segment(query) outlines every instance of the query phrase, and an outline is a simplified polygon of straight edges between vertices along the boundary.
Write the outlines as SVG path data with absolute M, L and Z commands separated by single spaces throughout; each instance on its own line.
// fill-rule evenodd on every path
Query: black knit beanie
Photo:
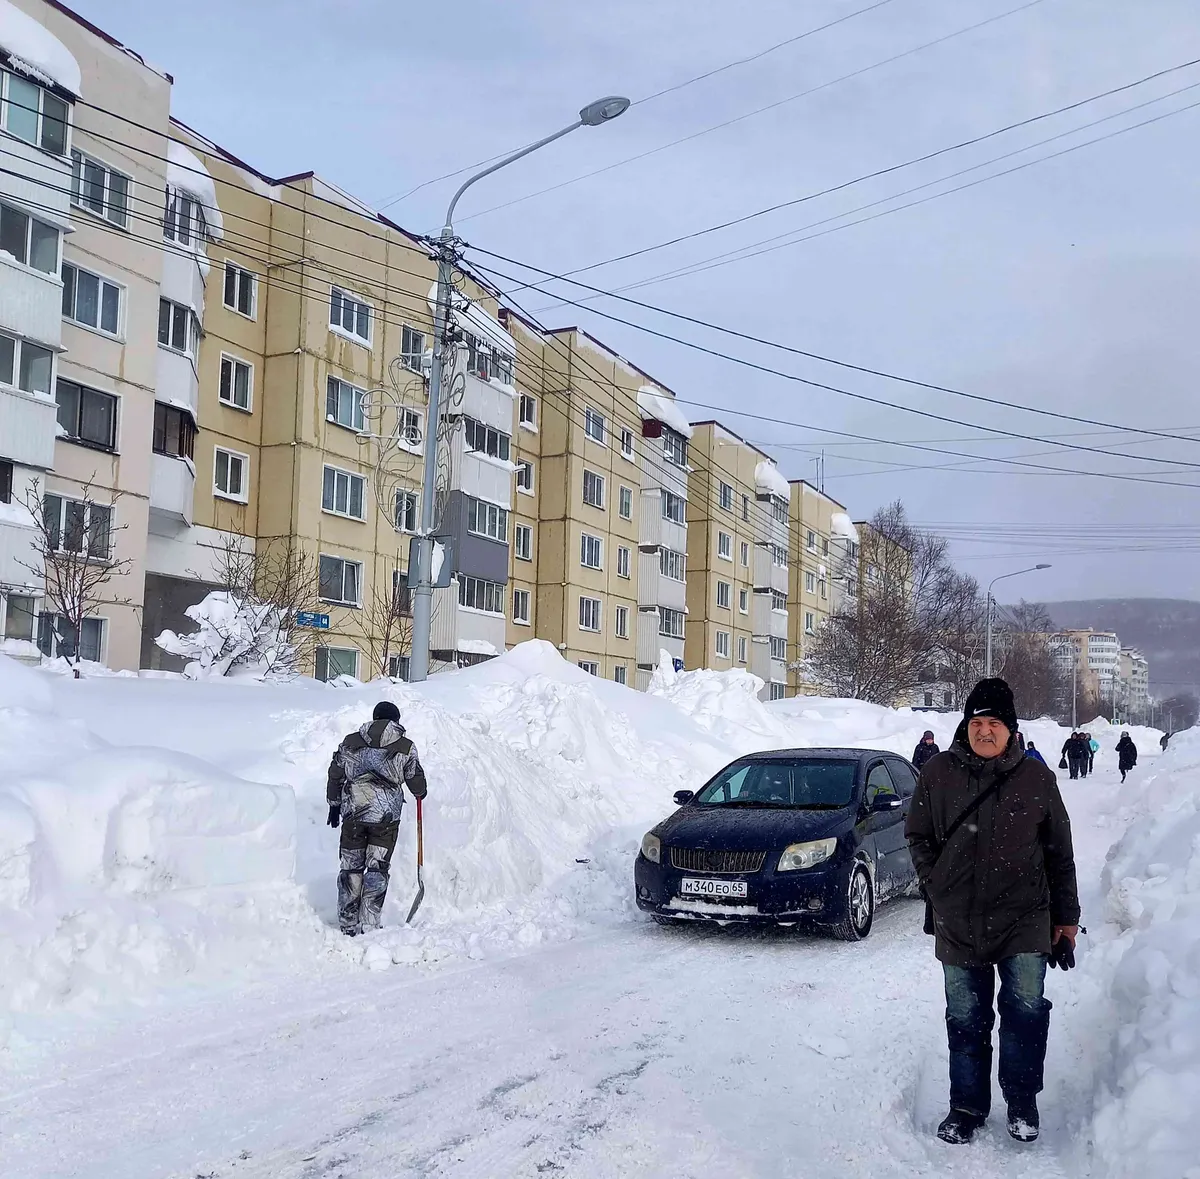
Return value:
M 400 714 L 396 705 L 390 701 L 385 700 L 376 704 L 373 711 L 373 720 L 384 720 L 396 722 L 400 722 Z
M 998 719 L 1013 733 L 1017 733 L 1018 721 L 1012 691 L 1008 684 L 1001 678 L 982 679 L 969 694 L 964 709 L 964 720 L 968 723 L 972 718 L 984 716 Z

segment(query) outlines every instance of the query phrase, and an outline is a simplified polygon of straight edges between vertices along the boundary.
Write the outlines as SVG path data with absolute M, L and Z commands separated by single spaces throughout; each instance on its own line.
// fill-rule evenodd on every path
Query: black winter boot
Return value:
M 1040 1126 L 1039 1114 L 1035 1097 L 1009 1099 L 1007 1106 L 1007 1124 L 1010 1135 L 1016 1140 L 1022 1142 L 1032 1142 L 1038 1138 Z
M 937 1136 L 940 1140 L 952 1144 L 969 1144 L 976 1132 L 985 1124 L 986 1119 L 977 1115 L 959 1109 L 952 1109 L 938 1127 Z

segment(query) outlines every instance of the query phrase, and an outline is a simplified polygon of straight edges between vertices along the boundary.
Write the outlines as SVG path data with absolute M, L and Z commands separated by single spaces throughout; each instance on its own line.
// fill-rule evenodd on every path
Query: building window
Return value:
M 925 707 L 933 707 L 933 691 L 928 691 L 924 693 L 924 703 Z
M 774 520 L 779 523 L 788 523 L 789 517 L 789 506 L 787 500 L 773 496 L 771 498 L 771 507 Z
M 738 654 L 738 663 L 743 664 L 747 663 L 748 645 L 748 641 L 747 637 L 743 636 L 738 638 L 737 644 Z
M 618 546 L 617 553 L 617 576 L 628 579 L 631 575 L 631 550 L 625 546 Z
M 769 686 L 769 700 L 774 701 L 785 699 L 786 694 L 786 685 L 779 682 L 771 682 Z
M 786 641 L 784 638 L 772 636 L 770 639 L 770 652 L 772 660 L 782 661 L 786 659 Z
M 822 537 L 822 554 L 828 557 L 830 543 L 828 538 Z
M 602 568 L 602 561 L 603 543 L 601 538 L 585 533 L 581 533 L 581 552 L 580 563 L 584 567 L 598 570 Z
M 251 408 L 252 382 L 252 367 L 244 361 L 223 354 L 220 361 L 219 400 L 226 405 L 249 412 Z
M 0 503 L 7 504 L 12 503 L 14 467 L 13 462 L 0 460 Z
M 90 559 L 107 560 L 111 554 L 112 521 L 113 509 L 109 506 L 77 501 L 53 494 L 43 496 L 43 512 L 49 548 L 53 551 L 82 554 Z
M 512 603 L 512 617 L 514 623 L 522 625 L 530 625 L 531 594 L 529 590 L 515 589 L 513 593 Z
M 745 588 L 739 589 L 739 612 L 743 614 L 748 613 L 749 590 Z
M 98 663 L 102 661 L 104 620 L 94 618 L 84 619 L 78 637 L 73 626 L 64 616 L 57 614 L 41 614 L 38 618 L 38 634 L 37 645 L 42 654 L 48 657 L 60 657 L 73 660 L 78 656 L 83 661 Z
M 686 500 L 664 489 L 661 493 L 661 509 L 663 518 L 681 525 L 685 523 L 686 507 Z
M 582 660 L 578 662 L 579 668 L 588 674 L 594 676 L 598 676 L 598 664 L 596 661 Z
M 409 678 L 411 661 L 408 655 L 395 654 L 388 657 L 388 674 L 390 678 L 407 682 Z
M 254 273 L 239 266 L 230 260 L 225 265 L 223 300 L 226 307 L 246 317 L 253 319 L 256 312 L 256 277 Z
M 504 584 L 471 576 L 459 575 L 459 602 L 460 606 L 488 613 L 503 614 L 504 606 Z
M 172 457 L 192 459 L 194 455 L 194 446 L 196 427 L 191 415 L 185 410 L 156 401 L 152 438 L 152 449 L 155 453 Z
M 324 682 L 330 682 L 342 676 L 357 678 L 358 652 L 355 648 L 322 647 L 317 648 L 315 652 L 315 679 Z
M 810 551 L 815 551 L 816 547 L 816 533 L 811 529 L 806 532 L 806 548 Z
M 360 342 L 369 344 L 371 339 L 371 309 L 366 303 L 334 285 L 331 289 L 330 306 L 330 327 L 342 334 L 350 336 Z
M 115 448 L 118 399 L 114 396 L 81 385 L 76 382 L 59 378 L 56 383 L 57 420 L 63 435 L 72 441 L 110 451 Z
M 425 333 L 416 330 L 407 325 L 402 325 L 401 352 L 401 360 L 404 367 L 420 374 L 423 370 L 425 347 Z
M 733 539 L 732 535 L 719 530 L 717 548 L 718 554 L 718 558 L 732 562 Z
M 718 608 L 729 609 L 731 606 L 732 594 L 732 588 L 730 582 L 718 581 L 716 588 L 716 603 Z
M 623 664 L 619 664 L 614 666 L 614 681 L 619 684 L 623 685 L 627 685 L 627 667 Z
M 62 314 L 65 319 L 87 326 L 115 337 L 120 331 L 121 287 L 96 275 L 64 262 L 61 271 L 63 285 Z
M 665 460 L 680 467 L 687 467 L 687 442 L 686 437 L 667 427 L 663 427 L 663 452 Z
M 49 396 L 51 388 L 51 375 L 53 367 L 53 352 L 25 340 L 20 340 L 0 334 L 0 385 L 14 386 L 26 392 Z
M 635 447 L 634 435 L 631 430 L 623 428 L 621 432 L 621 442 L 620 447 L 622 456 L 630 460 L 634 459 Z
M 346 560 L 336 557 L 321 555 L 319 559 L 319 595 L 322 601 L 351 606 L 358 606 L 360 599 L 361 573 L 362 567 L 360 563 Z
M 632 516 L 633 491 L 630 487 L 621 486 L 619 489 L 619 514 L 622 519 L 630 520 Z
M 160 299 L 158 334 L 158 341 L 160 345 L 194 358 L 199 332 L 198 324 L 191 308 L 165 299 Z
M 474 497 L 467 497 L 467 529 L 469 533 L 507 544 L 508 536 L 508 511 L 497 505 Z
M 665 547 L 659 547 L 659 567 L 661 576 L 679 582 L 684 582 L 686 578 L 686 558 L 684 553 L 669 549 Z
M 245 503 L 248 499 L 247 469 L 249 461 L 248 456 L 217 447 L 214 452 L 214 494 L 221 497 Z
M 605 489 L 605 482 L 604 477 L 591 471 L 585 470 L 583 474 L 583 500 L 586 504 L 603 510 L 605 503 L 604 495 Z
M 418 500 L 418 495 L 416 491 L 403 489 L 398 489 L 395 494 L 394 517 L 394 528 L 398 531 L 406 533 L 416 533 L 419 525 Z
M 166 191 L 166 202 L 164 214 L 164 238 L 182 245 L 201 244 L 207 232 L 202 208 L 194 198 L 185 192 L 169 187 Z
M 943 691 L 943 707 L 952 707 L 952 693 L 949 691 Z
M 361 432 L 365 426 L 363 407 L 365 391 L 331 375 L 327 380 L 326 420 L 355 431 Z
M 815 617 L 813 612 L 806 611 L 804 614 L 804 632 L 808 635 L 815 635 Z
M 486 341 L 468 333 L 464 333 L 467 350 L 467 367 L 469 372 L 484 381 L 495 380 L 508 385 L 512 385 L 514 357 L 493 347 Z
M 813 595 L 816 591 L 816 583 L 815 574 L 808 570 L 805 574 L 805 592 Z
M 365 477 L 327 465 L 323 469 L 323 482 L 322 511 L 359 520 L 364 519 Z
M 34 640 L 35 632 L 36 600 L 30 596 L 18 595 L 9 593 L 6 599 L 4 613 L 4 628 L 2 637 L 29 642 Z
M 522 460 L 517 463 L 516 482 L 517 489 L 522 493 L 532 495 L 534 491 L 534 467 L 532 461 Z
M 750 563 L 749 558 L 750 550 L 750 546 L 748 542 L 743 541 L 740 545 L 740 549 L 741 563 L 742 567 L 748 568 Z
M 715 644 L 716 654 L 718 657 L 728 659 L 730 656 L 730 632 L 718 630 L 715 635 Z
M 785 547 L 777 545 L 769 545 L 772 556 L 772 562 L 775 567 L 786 569 L 788 566 L 788 553 Z
M 627 606 L 617 606 L 615 609 L 615 636 L 619 638 L 628 638 L 628 624 L 629 610 Z
M 823 576 L 819 582 L 820 597 L 823 599 L 827 599 L 827 581 Z
M 59 269 L 59 229 L 41 221 L 12 206 L 0 203 L 0 253 L 7 254 L 21 264 L 50 275 L 58 274 Z
M 684 612 L 662 606 L 658 608 L 659 618 L 659 632 L 661 636 L 679 638 L 684 637 L 685 617 Z
M 773 589 L 771 593 L 772 611 L 787 613 L 787 596 L 785 592 Z
M 586 408 L 584 419 L 585 434 L 592 440 L 601 444 L 605 444 L 606 438 L 606 424 L 604 416 L 594 409 Z
M 582 596 L 579 599 L 579 626 L 582 631 L 600 632 L 602 623 L 602 608 L 601 599 Z
M 423 416 L 419 411 L 409 408 L 399 408 L 398 413 L 397 432 L 398 442 L 401 447 L 414 453 L 421 453 L 423 438 Z
M 732 486 L 724 482 L 719 482 L 719 506 L 724 510 L 732 510 L 733 506 L 733 502 L 734 490 Z
M 3 85 L 4 129 L 14 136 L 58 156 L 66 155 L 68 107 L 64 101 L 29 79 L 6 70 L 0 70 L 0 81 Z
M 533 526 L 518 523 L 515 527 L 514 546 L 515 556 L 520 560 L 532 561 L 533 539 Z
M 507 462 L 510 457 L 511 438 L 508 434 L 494 427 L 488 426 L 471 417 L 464 417 L 464 443 L 467 450 L 483 454 Z
M 519 399 L 519 425 L 531 431 L 537 431 L 537 400 L 532 395 L 521 393 Z
M 749 505 L 750 503 L 748 494 L 742 494 L 742 520 L 748 522 L 750 517 Z

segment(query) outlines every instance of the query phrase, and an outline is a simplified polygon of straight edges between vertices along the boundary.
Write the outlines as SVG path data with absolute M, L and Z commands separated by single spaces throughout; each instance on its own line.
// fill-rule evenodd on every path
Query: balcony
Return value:
M 175 524 L 191 526 L 195 479 L 194 468 L 189 460 L 156 453 L 152 455 L 152 463 L 150 489 L 150 509 L 153 514 L 166 518 Z
M 636 659 L 639 664 L 657 666 L 662 652 L 666 652 L 672 660 L 682 660 L 684 653 L 684 637 L 677 638 L 659 635 L 659 616 L 657 610 L 639 610 L 637 630 Z
M 773 636 L 786 639 L 788 632 L 788 613 L 772 609 L 772 596 L 768 593 L 754 593 L 752 600 L 751 614 L 752 622 L 752 630 L 755 637 Z
M 44 470 L 53 467 L 55 441 L 57 433 L 57 406 L 53 400 L 12 389 L 2 389 L 0 393 L 0 437 L 3 441 L 3 456 L 18 464 Z
M 687 534 L 686 524 L 679 524 L 663 517 L 661 497 L 657 488 L 641 495 L 641 512 L 639 528 L 639 545 L 647 547 L 661 545 L 680 552 L 686 552 Z
M 753 560 L 754 582 L 755 588 L 771 588 L 786 593 L 789 588 L 789 569 L 775 564 L 770 550 L 762 545 L 755 545 Z
M 460 457 L 457 467 L 459 474 L 457 485 L 451 480 L 451 486 L 467 495 L 482 499 L 511 510 L 513 499 L 514 471 L 511 463 L 463 448 L 462 435 L 458 432 L 454 441 Z
M 157 354 L 156 399 L 179 408 L 187 408 L 198 421 L 199 412 L 199 385 L 194 361 L 185 354 L 160 346 Z
M 14 503 L 0 505 L 0 586 L 15 587 L 27 587 L 40 592 L 40 585 L 29 570 L 21 562 L 34 563 L 35 550 L 38 534 L 32 523 L 24 523 L 28 516 L 20 505 Z
M 660 556 L 657 550 L 638 553 L 639 570 L 638 591 L 639 605 L 661 605 L 681 611 L 686 609 L 686 583 L 662 575 L 660 571 Z
M 175 302 L 194 309 L 202 320 L 203 315 L 205 287 L 199 259 L 195 253 L 185 250 L 165 248 L 163 252 L 163 264 L 161 290 L 163 296 Z
M 514 425 L 515 392 L 512 387 L 482 379 L 477 375 L 463 371 L 464 384 L 463 397 L 459 412 L 511 435 Z M 420 379 L 413 374 L 413 380 Z
M 431 631 L 431 649 L 441 652 L 451 652 L 475 655 L 501 654 L 505 651 L 506 619 L 503 614 L 491 614 L 460 607 L 458 601 L 458 591 L 455 584 L 448 588 L 435 590 L 433 597 L 433 615 Z

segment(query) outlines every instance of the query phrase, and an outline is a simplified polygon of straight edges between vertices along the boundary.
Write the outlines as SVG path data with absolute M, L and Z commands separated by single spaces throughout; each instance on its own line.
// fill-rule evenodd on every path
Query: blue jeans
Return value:
M 984 1117 L 990 1113 L 991 1095 L 992 1036 L 996 1013 L 993 1006 L 996 973 L 1001 978 L 997 1005 L 1000 1016 L 999 1085 L 1007 1101 L 1031 1098 L 1042 1090 L 1051 1003 L 1043 996 L 1048 957 L 1041 954 L 1024 953 L 1000 961 L 996 966 L 960 967 L 943 964 L 947 1010 L 951 1107 Z

